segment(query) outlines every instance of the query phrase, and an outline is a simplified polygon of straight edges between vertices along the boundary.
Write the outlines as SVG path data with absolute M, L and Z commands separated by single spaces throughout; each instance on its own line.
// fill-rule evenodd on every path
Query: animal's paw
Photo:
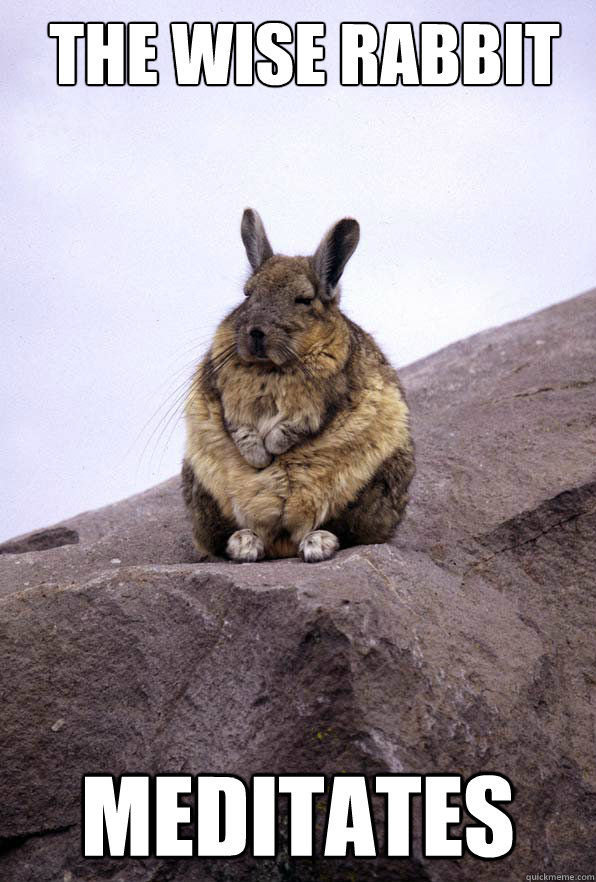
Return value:
M 263 469 L 271 463 L 272 459 L 271 453 L 266 450 L 262 443 L 260 444 L 254 444 L 249 447 L 239 448 L 244 459 L 252 466 L 258 469 Z
M 226 550 L 229 557 L 233 560 L 239 562 L 254 562 L 264 557 L 264 545 L 261 539 L 251 529 L 243 529 L 235 532 L 231 535 L 228 541 Z
M 266 436 L 264 440 L 264 444 L 267 451 L 274 455 L 278 455 L 284 453 L 292 446 L 293 440 L 291 434 L 286 431 L 282 423 L 272 429 Z
M 299 545 L 299 553 L 305 562 L 311 563 L 323 561 L 332 557 L 339 548 L 339 541 L 333 533 L 325 530 L 317 530 L 309 533 L 303 538 Z
M 264 468 L 272 462 L 272 455 L 266 450 L 262 439 L 255 429 L 247 426 L 240 426 L 240 427 L 228 430 L 238 450 L 242 456 L 249 464 L 255 468 L 260 469 Z

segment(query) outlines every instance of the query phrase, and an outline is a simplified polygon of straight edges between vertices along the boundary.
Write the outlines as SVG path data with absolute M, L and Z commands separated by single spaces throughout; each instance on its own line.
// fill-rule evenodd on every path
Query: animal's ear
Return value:
M 250 208 L 246 208 L 243 214 L 241 225 L 241 235 L 251 267 L 255 271 L 268 259 L 273 256 L 273 251 L 267 237 L 263 223 L 258 212 Z
M 346 264 L 356 248 L 359 240 L 360 230 L 358 222 L 351 218 L 344 218 L 336 223 L 323 238 L 312 259 L 314 269 L 321 284 L 321 295 L 324 299 L 331 300 L 334 296 L 335 290 Z

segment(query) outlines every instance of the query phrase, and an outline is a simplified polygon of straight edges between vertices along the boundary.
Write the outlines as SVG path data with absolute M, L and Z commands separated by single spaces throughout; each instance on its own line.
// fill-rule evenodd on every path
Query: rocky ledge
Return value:
M 593 722 L 595 670 L 594 538 L 594 321 L 596 294 L 589 293 L 502 328 L 481 332 L 401 371 L 411 407 L 419 466 L 407 515 L 392 544 L 346 549 L 331 561 L 310 566 L 295 560 L 244 565 L 194 563 L 177 478 L 133 498 L 0 545 L 0 779 L 0 878 L 5 882 L 252 880 L 354 879 L 518 882 L 533 873 L 592 873 L 596 860 Z M 514 852 L 499 861 L 425 859 L 416 826 L 412 858 L 396 860 L 269 860 L 84 860 L 81 855 L 81 775 L 92 772 L 182 772 L 189 774 L 317 773 L 458 772 L 497 771 L 511 778 L 516 797 L 508 809 L 517 824 Z

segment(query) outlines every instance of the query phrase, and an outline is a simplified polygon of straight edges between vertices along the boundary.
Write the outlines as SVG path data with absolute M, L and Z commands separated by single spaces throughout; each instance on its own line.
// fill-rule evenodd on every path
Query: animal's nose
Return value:
M 250 347 L 253 354 L 262 358 L 265 354 L 265 333 L 260 327 L 253 327 L 249 329 L 250 343 Z

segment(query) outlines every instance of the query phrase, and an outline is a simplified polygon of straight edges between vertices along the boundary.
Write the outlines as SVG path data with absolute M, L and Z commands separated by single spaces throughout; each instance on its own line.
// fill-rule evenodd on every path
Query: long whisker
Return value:
M 126 452 L 125 456 L 129 455 L 133 447 L 139 440 L 143 434 L 164 408 L 168 409 L 172 398 L 177 397 L 180 393 L 180 391 L 185 389 L 189 381 L 189 377 L 184 377 L 186 378 L 171 391 L 155 410 L 143 425 L 133 440 L 130 446 Z M 161 421 L 164 417 L 163 415 L 158 422 L 158 426 Z M 147 443 L 152 439 L 150 437 Z
M 213 358 L 211 358 L 205 363 L 204 368 L 206 378 L 210 379 L 222 370 L 236 355 L 236 343 L 224 349 Z
M 137 461 L 136 471 L 137 479 L 142 463 L 146 460 L 147 452 L 151 450 L 148 462 L 148 469 L 153 469 L 156 455 L 161 451 L 158 468 L 161 469 L 163 458 L 181 417 L 184 405 L 192 385 L 200 375 L 197 370 L 197 364 L 200 360 L 199 346 L 194 345 L 193 350 L 196 354 L 194 358 L 173 371 L 168 385 L 175 380 L 175 387 L 165 395 L 164 399 L 144 423 L 130 444 L 124 455 L 125 458 L 129 456 L 142 437 L 146 435 L 146 440 Z M 208 365 L 208 372 L 215 374 L 224 367 L 236 352 L 235 334 L 230 334 L 218 338 L 225 344 L 215 357 L 204 363 Z M 167 439 L 163 448 L 162 442 Z
M 217 363 L 220 359 L 224 358 L 229 354 L 234 351 L 236 347 L 235 342 L 221 349 L 216 355 L 209 353 L 208 358 L 208 363 L 213 364 Z
M 211 332 L 196 338 L 190 338 L 186 341 L 172 353 L 178 357 L 186 355 L 187 352 L 195 352 L 203 350 L 209 347 L 213 339 L 213 333 Z
M 143 459 L 151 442 L 155 439 L 155 444 L 149 460 L 149 469 L 152 465 L 156 449 L 159 445 L 164 433 L 170 424 L 172 419 L 179 418 L 181 409 L 185 401 L 192 382 L 193 378 L 187 378 L 170 397 L 175 399 L 169 405 L 164 414 L 162 414 L 147 440 L 140 455 L 140 462 Z
M 281 346 L 283 352 L 290 360 L 293 365 L 296 366 L 299 371 L 316 386 L 320 386 L 320 380 L 310 368 L 309 366 L 305 364 L 292 347 L 286 343 L 282 343 Z
M 160 446 L 168 427 L 172 427 L 165 444 L 162 448 L 161 454 L 157 470 L 161 469 L 163 458 L 168 447 L 175 429 L 181 417 L 188 393 L 188 388 L 179 397 L 176 405 L 167 420 L 163 425 L 159 435 L 155 443 L 154 449 L 150 461 L 151 466 L 155 452 Z
M 158 469 L 161 469 L 161 464 L 166 451 L 182 414 L 182 408 L 192 387 L 198 378 L 195 372 L 190 378 L 187 388 L 183 392 L 183 393 L 178 399 L 179 406 L 174 409 L 164 426 L 156 442 L 155 449 L 159 448 L 162 439 L 170 424 L 171 428 L 164 446 L 163 446 Z M 228 363 L 235 354 L 236 350 L 236 344 L 234 343 L 218 354 L 218 356 L 208 364 L 215 362 L 215 372 L 221 370 L 223 366 Z

